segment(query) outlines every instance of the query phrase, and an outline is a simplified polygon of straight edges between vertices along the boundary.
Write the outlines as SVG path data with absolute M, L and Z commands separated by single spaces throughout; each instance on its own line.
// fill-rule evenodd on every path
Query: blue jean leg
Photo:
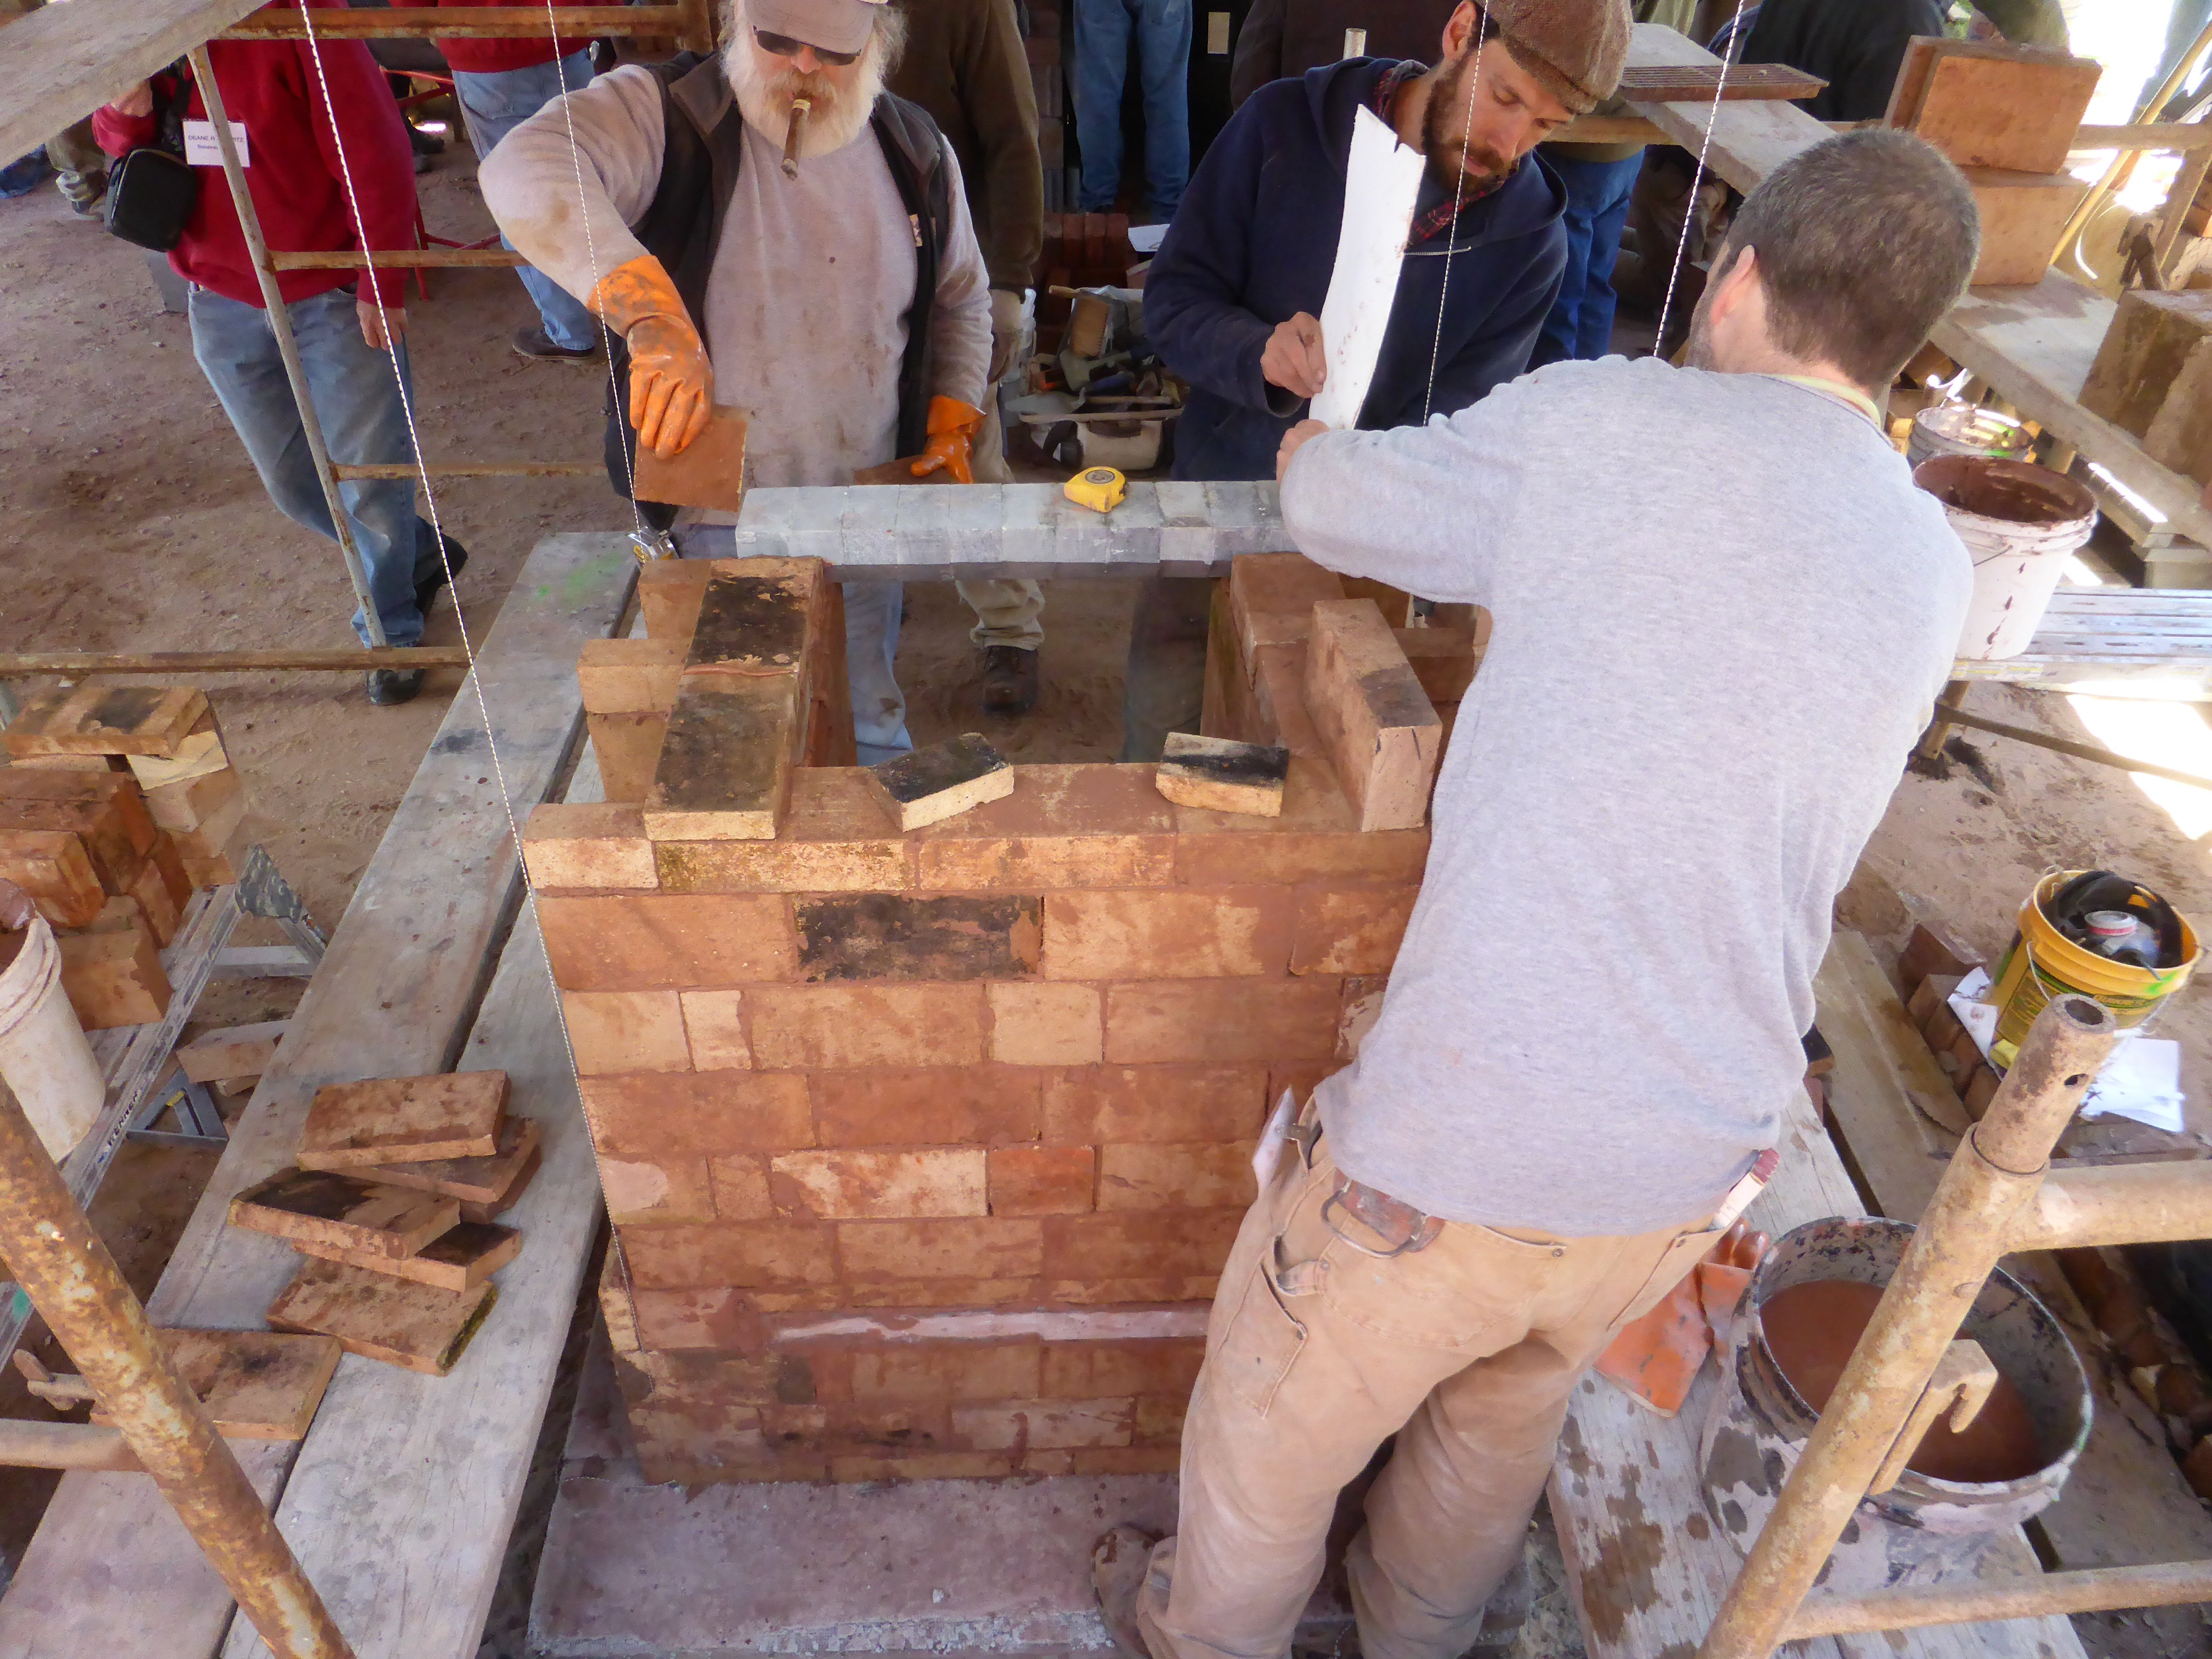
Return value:
M 1588 162 L 1546 157 L 1565 185 L 1568 200 L 1562 221 L 1567 234 L 1567 258 L 1560 292 L 1544 323 L 1532 359 L 1532 368 L 1565 359 L 1596 359 L 1608 353 L 1617 300 L 1610 281 L 1628 209 L 1643 159 L 1640 152 L 1616 161 Z
M 1122 163 L 1121 106 L 1132 17 L 1123 0 L 1075 0 L 1073 93 L 1080 154 L 1080 210 L 1097 213 L 1111 209 L 1118 193 Z
M 471 140 L 480 160 L 488 155 L 507 133 L 565 91 L 581 88 L 592 80 L 591 52 L 585 48 L 556 61 L 501 72 L 454 72 L 455 92 Z M 580 302 L 544 274 L 526 264 L 517 273 L 538 310 L 546 335 L 556 344 L 573 350 L 594 346 L 599 337 L 597 322 Z M 502 235 L 501 246 L 514 246 Z
M 906 700 L 893 672 L 902 608 L 902 584 L 896 581 L 848 581 L 842 584 L 848 678 L 859 763 L 870 766 L 912 750 L 913 744 L 906 726 Z
M 1099 213 L 1112 209 L 1120 187 L 1122 158 L 1121 119 L 1130 36 L 1136 34 L 1146 138 L 1146 199 L 1158 217 L 1170 217 L 1188 180 L 1189 149 L 1187 78 L 1194 19 L 1191 0 L 1076 0 L 1074 94 L 1081 161 L 1080 210 Z
M 336 534 L 269 320 L 263 309 L 195 287 L 189 298 L 194 353 L 276 506 L 295 522 L 335 542 Z M 410 461 L 414 459 L 398 386 L 387 354 L 369 348 L 362 337 L 352 293 L 337 288 L 289 303 L 286 309 L 331 461 L 352 465 Z M 390 645 L 411 647 L 421 639 L 424 622 L 413 598 L 418 550 L 434 553 L 414 509 L 415 482 L 400 480 L 348 481 L 338 487 L 370 593 Z M 364 644 L 370 639 L 358 611 L 353 625 Z M 401 374 L 408 368 L 404 343 L 398 353 Z
M 1187 183 L 1189 171 L 1188 74 L 1194 15 L 1192 0 L 1137 0 L 1137 28 L 1146 146 L 1147 200 L 1154 216 L 1163 222 L 1171 219 Z

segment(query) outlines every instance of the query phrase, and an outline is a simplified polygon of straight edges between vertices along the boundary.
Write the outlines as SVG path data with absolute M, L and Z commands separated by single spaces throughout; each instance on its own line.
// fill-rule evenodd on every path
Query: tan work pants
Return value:
M 1337 1495 L 1394 1432 L 1395 1451 L 1365 1499 L 1365 1522 L 1346 1558 L 1354 1608 L 1365 1659 L 1456 1659 L 1474 1643 L 1486 1601 L 1521 1555 L 1528 1522 L 1547 1479 L 1571 1388 L 1620 1325 L 1653 1304 L 1709 1249 L 1719 1232 L 1674 1230 L 1634 1237 L 1558 1238 L 1451 1223 L 1425 1249 L 1382 1259 L 1383 1242 L 1330 1200 L 1337 1173 L 1322 1141 L 1304 1157 L 1294 1140 L 1245 1219 L 1220 1280 L 1204 1361 L 1182 1432 L 1179 1534 L 1155 1549 L 1139 1602 L 1139 1622 L 1154 1659 L 1279 1659 L 1323 1569 L 1325 1538 Z

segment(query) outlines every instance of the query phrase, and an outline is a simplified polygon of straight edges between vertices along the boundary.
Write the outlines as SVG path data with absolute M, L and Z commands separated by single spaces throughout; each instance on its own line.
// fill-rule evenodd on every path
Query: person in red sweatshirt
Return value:
M 206 48 L 237 142 L 254 210 L 272 251 L 321 252 L 362 248 L 391 250 L 414 246 L 417 211 L 410 149 L 398 109 L 365 43 L 325 40 L 211 41 Z M 94 133 L 110 156 L 157 143 L 157 111 L 184 93 L 187 158 L 204 164 L 196 206 L 169 260 L 189 284 L 193 352 L 277 507 L 301 526 L 337 540 L 231 194 L 211 155 L 213 140 L 200 88 L 166 71 L 94 112 Z M 402 271 L 283 270 L 276 277 L 330 457 L 341 465 L 412 461 Z M 421 641 L 424 608 L 466 556 L 449 538 L 442 559 L 435 533 L 415 512 L 413 480 L 349 480 L 338 488 L 387 644 L 410 647 Z M 423 671 L 379 669 L 368 676 L 372 702 L 404 703 L 419 691 Z M 343 0 L 282 0 L 333 10 Z M 367 623 L 357 611 L 353 626 L 367 644 Z
M 593 78 L 589 35 L 563 28 L 556 38 L 552 32 L 511 39 L 438 38 L 437 45 L 454 73 L 454 90 L 472 146 L 482 161 L 511 131 L 552 100 L 586 85 Z M 593 358 L 599 342 L 599 325 L 582 304 L 537 270 L 526 264 L 517 273 L 538 312 L 539 325 L 518 329 L 511 338 L 514 351 L 528 359 L 582 362 Z M 543 19 L 549 0 L 435 0 L 446 9 L 495 6 L 527 7 Z M 552 0 L 556 7 L 588 3 L 590 0 Z

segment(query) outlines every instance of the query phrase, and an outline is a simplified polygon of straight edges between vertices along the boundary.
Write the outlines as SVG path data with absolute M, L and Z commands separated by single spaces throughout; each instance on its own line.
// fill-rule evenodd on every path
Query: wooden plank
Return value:
M 1828 84 L 1824 79 L 1781 63 L 1730 64 L 1724 76 L 1717 65 L 1631 65 L 1623 72 L 1617 95 L 1632 101 L 1712 100 L 1717 92 L 1723 102 L 1754 100 L 1808 100 L 1816 95 Z
M 49 5 L 9 21 L 0 36 L 0 155 L 21 156 L 171 63 L 186 50 L 254 10 L 263 0 L 136 0 L 131 4 Z
M 1551 1499 L 1590 1659 L 1640 1659 L 1693 1653 L 1741 1562 L 1706 1516 L 1698 1475 L 1698 1442 L 1717 1379 L 1714 1366 L 1704 1368 L 1677 1418 L 1660 1419 L 1593 1375 L 1577 1385 L 1550 1484 Z M 1805 1659 L 2084 1659 L 2081 1644 L 2065 1619 L 2046 1618 L 1872 1635 L 1826 1638 L 1790 1644 L 1778 1651 Z M 1751 1224 L 1776 1237 L 1809 1219 L 1866 1213 L 1840 1158 L 1801 1091 L 1784 1115 L 1777 1177 L 1747 1212 Z M 2027 1542 L 2015 1532 L 1995 1569 L 2023 1575 L 2039 1570 Z M 1837 1053 L 1837 1091 L 1844 1086 L 1845 1039 L 1838 1036 L 1824 1000 L 1819 1024 Z
M 675 36 L 686 32 L 686 7 L 672 3 L 630 7 L 600 5 L 562 6 L 557 21 L 526 8 L 501 9 L 500 15 L 455 17 L 439 9 L 418 7 L 341 11 L 313 21 L 317 36 L 322 39 L 463 38 L 471 39 L 526 39 L 542 35 L 556 27 L 562 41 L 581 43 L 592 37 Z M 306 28 L 296 9 L 285 8 L 233 24 L 216 38 L 253 40 L 306 39 Z
M 437 1380 L 349 1358 L 343 1363 L 294 1470 L 276 1517 L 301 1565 L 360 1654 L 422 1659 L 475 1659 L 601 1210 L 595 1164 L 561 1039 L 550 980 L 532 913 L 526 912 L 504 953 L 468 1045 L 464 1068 L 502 1068 L 511 1076 L 510 1109 L 538 1125 L 544 1137 L 544 1172 L 506 1218 L 526 1236 L 524 1249 L 499 1275 L 500 1302 L 450 1376 Z M 223 1650 L 223 1659 L 266 1659 L 267 1649 L 241 1619 Z M 569 799 L 597 799 L 596 779 L 580 776 Z
M 394 816 L 294 1017 L 295 1030 L 231 1133 L 230 1143 L 149 1306 L 159 1323 L 250 1329 L 291 1275 L 297 1257 L 278 1241 L 226 1228 L 222 1219 L 231 1197 L 287 1165 L 315 1087 L 392 1068 L 428 1073 L 453 1065 L 494 965 L 489 953 L 520 900 L 519 871 L 505 811 L 489 777 L 483 720 L 472 687 L 463 687 Z M 0 1653 L 97 1654 L 104 1659 L 196 1659 L 213 1653 L 230 1618 L 231 1602 L 151 1484 L 128 1475 L 64 1475 L 0 1609 Z M 573 666 L 584 640 L 608 635 L 622 614 L 636 566 L 623 536 L 600 533 L 550 536 L 536 547 L 482 645 L 478 667 L 518 815 L 549 796 L 576 746 L 581 711 Z M 271 1493 L 281 1489 L 291 1448 L 252 1471 Z M 515 1221 L 530 1232 L 531 1194 Z M 344 1393 L 349 1366 L 342 1365 L 332 1395 Z
M 1708 169 L 1747 193 L 1769 172 L 1803 149 L 1831 135 L 1825 125 L 1790 103 L 1774 100 L 1723 101 L 1717 114 L 1710 96 L 1701 100 L 1632 103 L 1634 112 L 1657 125 L 1669 142 L 1686 146 L 1693 155 L 1704 151 Z M 1656 23 L 1635 24 L 1626 64 L 1633 70 L 1687 65 L 1717 65 L 1719 60 L 1674 30 Z
M 276 1019 L 210 1031 L 176 1052 L 187 1078 L 195 1082 L 221 1082 L 259 1077 L 267 1068 L 290 1024 L 288 1019 Z

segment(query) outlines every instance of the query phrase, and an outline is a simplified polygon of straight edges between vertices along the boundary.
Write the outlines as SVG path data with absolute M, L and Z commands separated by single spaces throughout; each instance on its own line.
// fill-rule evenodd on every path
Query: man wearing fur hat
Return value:
M 617 337 L 617 407 L 610 411 L 610 472 L 626 495 L 628 446 L 638 441 L 669 458 L 696 440 L 716 403 L 744 411 L 751 481 L 763 486 L 849 484 L 854 471 L 914 454 L 965 483 L 993 345 L 989 286 L 952 149 L 925 112 L 882 89 L 903 36 L 902 16 L 882 0 L 733 0 L 721 53 L 622 68 L 539 111 L 501 143 L 480 172 L 486 201 L 513 246 L 605 319 Z M 903 697 L 892 674 L 901 595 L 898 583 L 847 583 L 845 599 L 856 738 L 864 764 L 908 750 Z M 685 512 L 678 526 L 729 523 L 729 515 Z

